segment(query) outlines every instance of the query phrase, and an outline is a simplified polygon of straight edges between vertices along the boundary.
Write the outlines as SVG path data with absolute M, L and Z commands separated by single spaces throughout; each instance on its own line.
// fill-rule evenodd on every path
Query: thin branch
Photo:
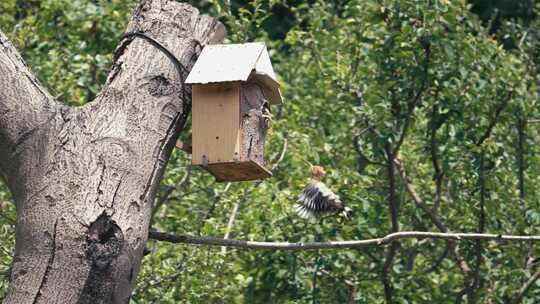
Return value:
M 425 274 L 427 274 L 436 271 L 442 263 L 445 260 L 449 253 L 452 248 L 451 247 L 450 242 L 447 242 L 447 245 L 442 254 L 433 262 L 432 266 L 425 270 L 419 272 Z
M 435 173 L 435 180 L 436 186 L 435 193 L 433 210 L 437 213 L 440 206 L 442 193 L 442 185 L 444 174 L 444 172 L 441 167 L 439 156 L 437 153 L 437 132 L 446 120 L 439 121 L 435 121 L 435 117 L 437 110 L 437 106 L 434 106 L 430 123 L 431 130 L 430 135 L 430 144 L 431 160 Z
M 529 27 L 522 35 L 518 44 L 518 49 L 521 49 L 522 46 L 527 37 L 529 32 L 531 29 L 531 27 Z
M 430 61 L 431 50 L 429 42 L 424 48 L 425 55 L 424 66 L 424 76 L 421 83 L 420 87 L 415 95 L 408 102 L 408 112 L 398 141 L 394 148 L 393 153 L 396 156 L 400 148 L 403 143 L 414 115 L 415 110 L 423 94 L 427 88 L 428 72 Z
M 311 285 L 312 293 L 311 291 L 312 297 L 312 304 L 317 304 L 318 289 L 317 288 L 317 281 L 319 269 L 321 265 L 321 261 L 322 257 L 321 257 L 319 252 L 318 251 L 315 261 L 315 267 L 312 276 L 312 287 Z
M 224 237 L 224 239 L 228 239 L 234 225 L 238 211 L 239 211 L 240 203 L 245 200 L 250 192 L 252 191 L 262 183 L 262 180 L 254 184 L 251 189 L 245 189 L 242 199 L 234 204 L 233 209 L 229 217 L 228 223 Z M 271 167 L 271 171 L 275 170 L 283 160 L 286 154 L 288 147 L 288 140 L 289 139 L 285 138 L 283 144 L 282 150 L 278 158 Z M 222 246 L 222 253 L 224 256 L 227 252 L 227 248 Z
M 173 190 L 179 189 L 187 182 L 188 182 L 192 171 L 192 167 L 191 165 L 187 166 L 187 167 L 185 175 L 182 178 L 179 183 L 174 186 L 167 186 L 167 188 L 162 196 L 160 196 L 152 210 L 152 217 L 154 217 L 158 210 L 164 205 L 165 205 L 173 199 L 174 198 L 170 195 L 175 191 Z
M 504 242 L 540 242 L 540 235 L 511 235 L 491 234 L 469 233 L 441 233 L 435 232 L 405 231 L 393 233 L 380 238 L 360 240 L 339 241 L 317 242 L 275 242 L 253 241 L 230 239 L 225 239 L 213 237 L 186 235 L 177 235 L 154 231 L 149 231 L 149 238 L 154 240 L 180 244 L 189 244 L 233 247 L 237 248 L 263 250 L 287 250 L 292 251 L 309 250 L 332 249 L 355 248 L 377 247 L 386 246 L 393 242 L 404 239 L 436 239 L 458 241 L 471 241 L 475 240 Z
M 478 146 L 482 145 L 485 140 L 489 138 L 493 130 L 499 119 L 500 115 L 507 105 L 511 99 L 513 95 L 513 91 L 509 91 L 508 94 L 507 98 L 497 107 L 493 116 L 486 130 L 482 136 L 477 140 L 475 144 Z
M 0 217 L 6 220 L 9 224 L 14 225 L 16 224 L 16 221 L 10 217 L 5 214 L 1 209 L 0 211 Z
M 540 267 L 527 281 L 520 289 L 519 291 L 512 299 L 509 303 L 512 304 L 516 304 L 521 303 L 521 302 L 526 295 L 531 286 L 540 278 Z
M 362 159 L 364 161 L 368 164 L 380 166 L 385 166 L 387 165 L 381 162 L 375 161 L 367 157 L 363 152 L 358 141 L 361 135 L 357 135 L 353 138 L 353 142 L 354 148 L 356 152 Z M 369 128 L 365 129 L 368 130 Z
M 287 152 L 288 148 L 288 139 L 286 138 L 284 138 L 282 150 L 278 159 L 274 162 L 273 163 L 270 170 L 272 171 L 276 169 L 280 164 L 283 160 Z
M 523 202 L 525 198 L 525 172 L 526 168 L 525 161 L 525 156 L 526 132 L 527 121 L 520 114 L 517 119 L 516 127 L 518 132 L 517 154 L 518 170 L 517 174 L 518 176 L 519 198 Z
M 394 172 L 395 168 L 394 163 L 395 154 L 393 154 L 391 146 L 388 143 L 386 147 L 387 161 L 386 167 L 387 169 L 387 177 L 389 180 L 389 187 L 388 191 L 389 191 L 388 199 L 390 211 L 392 228 L 392 232 L 396 232 L 399 231 L 398 212 L 399 207 L 396 195 L 396 188 Z
M 484 160 L 486 152 L 482 151 L 480 157 L 479 179 L 480 193 L 480 205 L 478 225 L 478 233 L 485 233 L 486 220 L 485 199 L 487 188 L 486 190 L 485 169 Z M 474 278 L 471 284 L 470 298 L 472 296 L 475 290 L 481 287 L 480 268 L 482 264 L 483 260 L 483 256 L 484 248 L 481 242 L 477 241 L 475 245 L 476 256 L 476 260 L 474 274 Z
M 402 181 L 404 184 L 407 191 L 410 195 L 417 206 L 421 208 L 430 218 L 433 223 L 440 231 L 444 232 L 448 232 L 448 228 L 442 221 L 439 217 L 437 213 L 428 206 L 420 197 L 416 191 L 415 186 L 411 182 L 409 178 L 401 161 L 397 158 L 395 158 L 394 162 L 398 168 Z
M 405 186 L 407 191 L 413 199 L 416 205 L 420 208 L 427 214 L 428 214 L 432 222 L 441 232 L 446 233 L 449 231 L 448 227 L 444 224 L 438 215 L 437 211 L 430 208 L 427 205 L 420 197 L 416 191 L 414 186 L 407 175 L 404 167 L 401 161 L 396 157 L 394 161 L 400 173 L 401 179 Z M 453 255 L 461 270 L 466 273 L 470 271 L 470 268 L 464 259 L 459 252 L 458 248 L 453 245 Z
M 358 285 L 360 281 L 370 280 L 374 280 L 376 278 L 371 278 L 359 279 L 355 277 L 352 280 L 345 278 L 343 274 L 335 271 L 329 271 L 323 268 L 321 269 L 320 267 L 319 272 L 325 275 L 326 276 L 333 278 L 334 280 L 343 282 L 346 285 L 350 287 L 354 287 Z M 302 257 L 297 255 L 296 259 L 302 263 L 304 267 L 309 268 L 313 267 L 313 263 L 308 262 Z
M 383 284 L 384 291 L 386 303 L 390 304 L 393 303 L 393 287 L 391 282 L 390 271 L 393 261 L 397 253 L 399 247 L 399 243 L 393 242 L 392 243 L 389 250 L 384 264 L 381 275 L 381 280 Z
M 201 227 L 199 227 L 199 229 L 202 228 L 203 223 L 211 217 L 215 209 L 216 205 L 220 202 L 223 195 L 227 193 L 229 190 L 232 184 L 231 182 L 228 182 L 225 186 L 223 191 L 216 195 L 214 198 L 213 202 L 210 207 L 205 214 L 205 215 L 201 223 Z
M 393 233 L 397 233 L 399 230 L 399 223 L 398 219 L 399 205 L 396 194 L 396 189 L 395 168 L 394 161 L 395 155 L 390 144 L 388 142 L 385 148 L 386 152 L 387 162 L 386 166 L 389 185 L 388 194 L 388 200 L 391 218 L 391 228 Z M 393 289 L 390 276 L 390 270 L 399 247 L 399 243 L 392 243 L 392 244 L 387 254 L 381 273 L 381 280 L 383 284 L 386 303 L 391 304 L 393 301 Z
M 242 199 L 234 204 L 233 209 L 230 214 L 226 230 L 224 237 L 224 239 L 229 239 L 230 235 L 231 232 L 235 222 L 236 218 L 240 205 L 241 202 L 245 201 L 246 198 L 248 194 L 248 188 L 245 188 L 244 191 Z M 225 247 L 222 247 L 222 255 L 226 255 L 227 251 L 227 247 L 223 246 Z
M 455 303 L 461 303 L 462 297 L 466 294 L 470 302 L 475 302 L 475 291 L 481 287 L 480 269 L 483 262 L 483 257 L 484 248 L 481 241 L 477 240 L 474 247 L 476 256 L 473 274 L 471 278 L 465 283 L 465 287 L 457 294 Z M 483 150 L 480 154 L 480 162 L 478 170 L 478 182 L 480 190 L 480 196 L 479 200 L 480 202 L 478 220 L 478 233 L 484 233 L 485 229 L 485 221 L 486 216 L 485 211 L 485 199 L 486 191 L 484 161 L 485 153 Z

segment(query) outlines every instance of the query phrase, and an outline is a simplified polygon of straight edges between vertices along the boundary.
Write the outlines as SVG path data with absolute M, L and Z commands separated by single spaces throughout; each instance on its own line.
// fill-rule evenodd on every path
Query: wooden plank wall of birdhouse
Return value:
M 253 160 L 262 165 L 265 163 L 264 154 L 264 144 L 270 121 L 268 117 L 263 117 L 263 108 L 265 103 L 268 103 L 260 86 L 252 83 L 243 83 L 241 88 L 240 99 L 241 123 L 241 138 L 240 159 L 243 161 Z
M 233 161 L 234 153 L 239 153 L 240 139 L 240 105 L 239 101 L 240 97 L 240 83 L 223 83 L 221 84 L 215 84 L 193 85 L 192 90 L 193 101 L 192 110 L 192 144 L 193 148 L 192 155 L 192 163 L 195 165 L 203 164 L 203 155 L 208 156 L 208 163 L 216 163 Z

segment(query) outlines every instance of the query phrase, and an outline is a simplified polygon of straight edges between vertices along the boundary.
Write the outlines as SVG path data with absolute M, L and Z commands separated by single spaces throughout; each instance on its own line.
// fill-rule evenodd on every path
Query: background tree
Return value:
M 254 1 L 196 1 L 200 9 L 220 18 L 229 26 L 229 42 L 263 40 L 269 45 L 274 65 L 283 82 L 286 102 L 277 112 L 269 143 L 270 166 L 275 166 L 273 179 L 258 183 L 217 184 L 205 172 L 189 167 L 189 160 L 183 153 L 173 153 L 156 201 L 152 226 L 161 231 L 275 241 L 308 241 L 370 238 L 404 230 L 537 234 L 540 221 L 538 189 L 540 185 L 538 77 L 539 5 L 529 1 L 450 1 L 444 0 L 422 1 Z M 526 294 L 523 303 L 536 303 L 540 298 L 540 290 L 533 279 L 539 277 L 538 246 L 532 243 L 514 244 L 409 240 L 383 248 L 305 252 L 263 252 L 149 243 L 150 254 L 145 257 L 132 301 L 136 303 L 278 302 L 349 303 L 511 303 Z M 0 28 L 7 33 L 35 72 L 62 100 L 82 104 L 94 97 L 106 76 L 113 51 L 134 5 L 129 1 L 47 1 L 18 3 L 7 0 L 1 6 Z M 291 206 L 309 174 L 303 159 L 330 167 L 328 181 L 355 212 L 351 220 L 329 219 L 321 223 L 302 220 L 295 215 Z M 15 212 L 7 191 L 1 191 L 2 202 L 0 271 L 7 273 L 11 262 Z M 7 277 L 0 284 L 0 295 L 5 294 Z

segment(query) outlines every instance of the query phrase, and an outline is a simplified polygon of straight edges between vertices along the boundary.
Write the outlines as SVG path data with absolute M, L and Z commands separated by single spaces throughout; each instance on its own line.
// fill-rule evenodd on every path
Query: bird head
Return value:
M 316 180 L 320 181 L 325 177 L 326 173 L 326 172 L 322 166 L 312 166 L 311 169 L 312 178 Z

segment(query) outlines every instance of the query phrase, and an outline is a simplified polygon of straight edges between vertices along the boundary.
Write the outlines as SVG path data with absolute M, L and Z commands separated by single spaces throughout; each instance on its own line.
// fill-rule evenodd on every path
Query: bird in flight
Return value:
M 332 192 L 322 181 L 326 174 L 324 168 L 320 166 L 311 166 L 311 178 L 308 184 L 304 188 L 302 193 L 299 197 L 294 207 L 300 216 L 304 218 L 316 218 L 328 214 L 340 213 L 347 218 L 352 209 L 345 207 L 339 196 Z

